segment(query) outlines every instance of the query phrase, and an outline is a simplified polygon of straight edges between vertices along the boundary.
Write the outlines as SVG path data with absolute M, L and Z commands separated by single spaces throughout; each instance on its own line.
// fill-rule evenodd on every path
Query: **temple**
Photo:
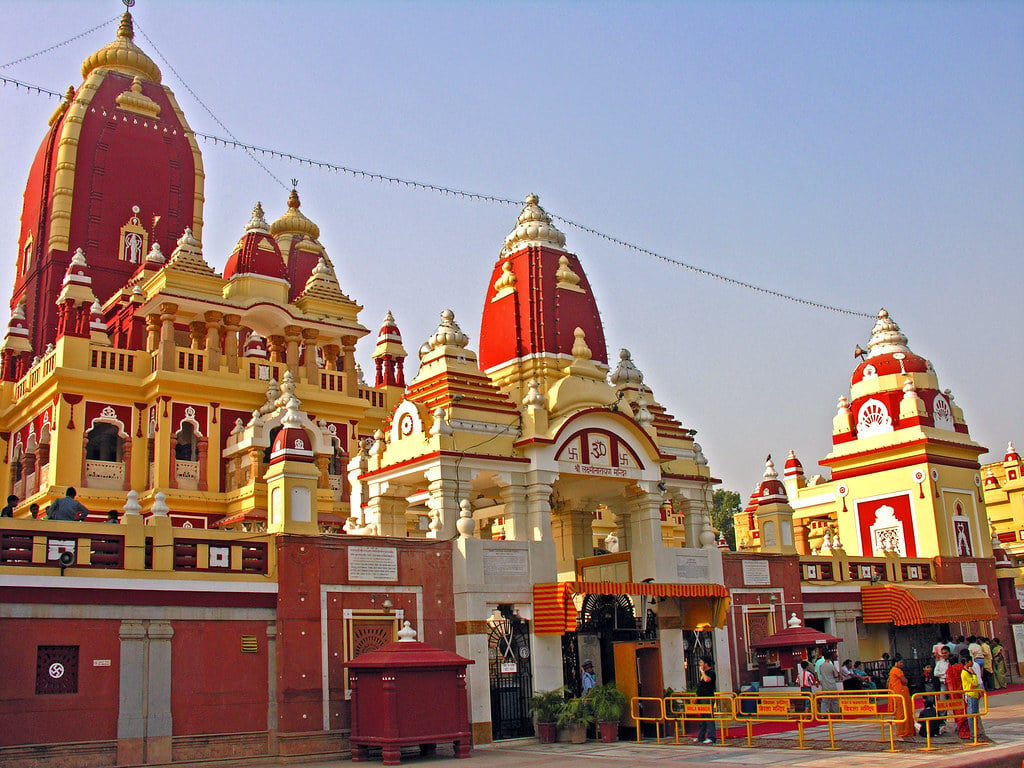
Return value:
M 437 330 L 409 347 L 399 328 L 401 305 L 369 325 L 344 287 L 360 264 L 330 259 L 320 227 L 305 214 L 294 187 L 285 200 L 256 202 L 230 226 L 241 234 L 230 253 L 203 252 L 204 170 L 195 137 L 158 67 L 134 42 L 132 17 L 125 12 L 113 42 L 85 58 L 81 80 L 52 115 L 27 176 L 8 329 L 0 347 L 0 491 L 19 500 L 0 524 L 0 637 L 8 672 L 0 683 L 0 749 L 20 765 L 164 763 L 204 759 L 345 754 L 352 723 L 350 661 L 393 642 L 406 622 L 423 643 L 470 660 L 465 687 L 473 743 L 533 734 L 530 695 L 564 686 L 579 693 L 582 660 L 630 696 L 695 687 L 700 657 L 716 659 L 721 687 L 790 683 L 785 657 L 763 644 L 788 625 L 834 634 L 846 655 L 868 657 L 915 647 L 935 634 L 1006 633 L 1021 622 L 1019 551 L 1021 461 L 1014 451 L 984 478 L 962 411 L 884 309 L 832 425 L 831 480 L 807 479 L 792 452 L 780 476 L 770 456 L 749 506 L 735 517 L 738 549 L 731 552 L 711 519 L 715 478 L 695 435 L 655 397 L 655 383 L 672 372 L 647 369 L 625 349 L 610 352 L 586 266 L 533 193 L 496 241 L 491 275 L 481 272 L 482 322 L 475 345 L 452 311 L 439 305 Z M 83 522 L 43 518 L 70 487 L 90 513 Z M 360 365 L 355 348 L 376 327 L 371 356 Z M 994 543 L 985 503 L 1001 510 Z

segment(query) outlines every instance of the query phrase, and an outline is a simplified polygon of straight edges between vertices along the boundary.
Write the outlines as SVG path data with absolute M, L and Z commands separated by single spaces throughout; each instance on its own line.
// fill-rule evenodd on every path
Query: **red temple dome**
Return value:
M 265 220 L 261 204 L 257 202 L 245 231 L 228 260 L 224 270 L 224 278 L 229 279 L 242 275 L 257 275 L 286 280 L 285 267 L 279 247 L 275 239 L 271 236 L 269 228 Z
M 11 308 L 23 303 L 32 348 L 41 350 L 56 339 L 58 321 L 56 302 L 62 281 L 76 248 L 88 252 L 95 296 L 102 304 L 126 287 L 153 244 L 162 241 L 167 248 L 188 227 L 201 239 L 203 212 L 203 170 L 200 150 L 171 90 L 161 84 L 161 71 L 135 43 L 131 15 L 124 13 L 115 40 L 86 58 L 82 67 L 84 82 L 69 92 L 52 116 L 29 172 L 25 188 Z
M 482 370 L 489 371 L 518 361 L 557 358 L 559 368 L 571 361 L 576 328 L 584 332 L 594 363 L 607 366 L 608 362 L 604 332 L 594 295 L 578 258 L 565 250 L 565 235 L 557 229 L 535 195 L 531 194 L 527 198 L 515 226 L 506 238 L 492 273 L 485 300 L 480 333 L 479 358 Z M 534 377 L 525 368 L 522 373 L 527 379 Z

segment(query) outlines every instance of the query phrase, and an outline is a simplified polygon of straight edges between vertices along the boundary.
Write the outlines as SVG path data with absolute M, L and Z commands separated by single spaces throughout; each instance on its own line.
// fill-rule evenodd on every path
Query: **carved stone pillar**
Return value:
M 249 448 L 250 465 L 248 483 L 255 484 L 263 478 L 264 473 L 261 466 L 263 455 L 263 449 L 254 446 Z
M 270 362 L 282 363 L 286 362 L 285 355 L 285 347 L 286 341 L 284 336 L 280 335 L 271 335 L 267 337 L 267 342 Z
M 316 329 L 303 329 L 301 334 L 305 352 L 305 358 L 304 365 L 306 382 L 319 387 L 319 367 L 317 361 L 317 355 L 316 340 L 320 332 Z
M 547 477 L 542 478 L 529 483 L 526 488 L 527 523 L 530 541 L 548 541 L 552 540 L 551 515 L 551 496 L 553 488 L 552 484 L 555 473 L 532 473 L 552 476 L 548 482 L 543 482 Z
M 214 311 L 209 311 L 204 314 L 205 326 L 205 346 L 207 370 L 216 371 L 220 369 L 221 348 L 220 329 L 220 324 L 223 317 L 222 313 Z
M 657 554 L 661 547 L 661 521 L 660 508 L 662 500 L 660 493 L 646 492 L 642 489 L 636 489 L 633 496 L 628 500 L 629 518 L 630 550 L 632 554 L 633 572 L 634 580 L 638 581 L 645 578 L 657 576 L 656 570 Z
M 328 471 L 330 462 L 330 456 L 316 456 L 315 463 L 319 471 L 318 488 L 326 489 L 330 488 L 329 473 Z
M 207 465 L 208 451 L 208 438 L 204 437 L 198 440 L 197 447 L 197 458 L 199 466 L 198 487 L 199 491 L 208 491 L 208 469 Z
M 301 327 L 293 325 L 284 327 L 285 335 L 285 361 L 288 368 L 297 382 L 299 380 L 300 350 L 300 345 L 302 338 L 301 331 Z
M 124 475 L 122 485 L 122 490 L 126 492 L 132 490 L 132 457 L 133 451 L 132 440 L 130 435 L 122 441 L 122 461 L 124 469 Z
M 344 372 L 345 394 L 351 396 L 355 396 L 358 391 L 358 376 L 356 370 L 356 363 L 354 355 L 357 339 L 352 336 L 346 336 L 342 338 L 342 367 Z
M 505 506 L 504 519 L 505 540 L 529 541 L 529 527 L 527 523 L 527 517 L 526 488 L 520 484 L 511 484 L 501 489 L 501 498 Z
M 206 344 L 206 331 L 207 327 L 205 321 L 193 321 L 189 323 L 190 346 L 190 350 L 201 350 L 205 348 Z
M 83 487 L 88 487 L 87 464 L 87 454 L 88 438 L 84 438 L 82 441 L 81 464 L 81 480 L 80 485 Z
M 161 328 L 161 321 L 159 313 L 153 313 L 146 316 L 146 350 L 151 353 L 156 352 L 159 344 Z
M 35 491 L 35 487 L 30 487 L 29 482 L 29 478 L 34 470 L 36 458 L 34 454 L 26 453 L 21 457 L 22 474 L 25 484 L 25 497 Z M 33 486 L 38 482 L 38 478 L 33 478 Z
M 223 325 L 225 337 L 224 342 L 224 355 L 226 359 L 227 369 L 233 373 L 237 373 L 238 369 L 238 335 L 240 328 L 241 316 L 236 314 L 225 314 L 223 318 Z
M 338 370 L 338 357 L 340 353 L 340 346 L 336 344 L 327 344 L 322 346 L 324 359 L 324 368 L 328 371 L 334 371 Z
M 160 323 L 161 321 L 159 344 L 159 370 L 171 371 L 176 369 L 176 358 L 174 322 L 176 318 L 177 305 L 172 303 L 162 303 L 160 307 Z

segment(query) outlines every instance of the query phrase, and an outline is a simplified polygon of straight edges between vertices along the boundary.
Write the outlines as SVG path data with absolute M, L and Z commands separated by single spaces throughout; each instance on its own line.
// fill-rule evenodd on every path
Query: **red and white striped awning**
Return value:
M 622 595 L 671 598 L 694 601 L 694 619 L 683 628 L 694 629 L 724 626 L 729 603 L 729 594 L 723 585 L 712 583 L 601 582 L 585 581 L 569 581 L 534 585 L 534 633 L 543 635 L 562 634 L 576 630 L 576 608 L 572 596 L 585 594 Z
M 934 623 L 952 623 L 965 621 L 994 620 L 998 615 L 992 600 L 984 590 L 974 586 L 947 584 L 888 584 L 862 587 L 863 623 L 890 623 L 896 626 L 904 626 Z

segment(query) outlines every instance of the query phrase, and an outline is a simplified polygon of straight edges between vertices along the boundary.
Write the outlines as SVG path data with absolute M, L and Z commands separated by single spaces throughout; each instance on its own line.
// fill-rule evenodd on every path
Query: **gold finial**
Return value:
M 74 87 L 69 85 L 67 90 L 65 94 L 65 102 L 69 103 L 73 100 L 75 93 Z
M 292 188 L 288 200 L 288 205 L 289 209 L 296 210 L 300 207 L 300 201 L 297 192 L 298 179 L 292 178 L 291 181 Z

